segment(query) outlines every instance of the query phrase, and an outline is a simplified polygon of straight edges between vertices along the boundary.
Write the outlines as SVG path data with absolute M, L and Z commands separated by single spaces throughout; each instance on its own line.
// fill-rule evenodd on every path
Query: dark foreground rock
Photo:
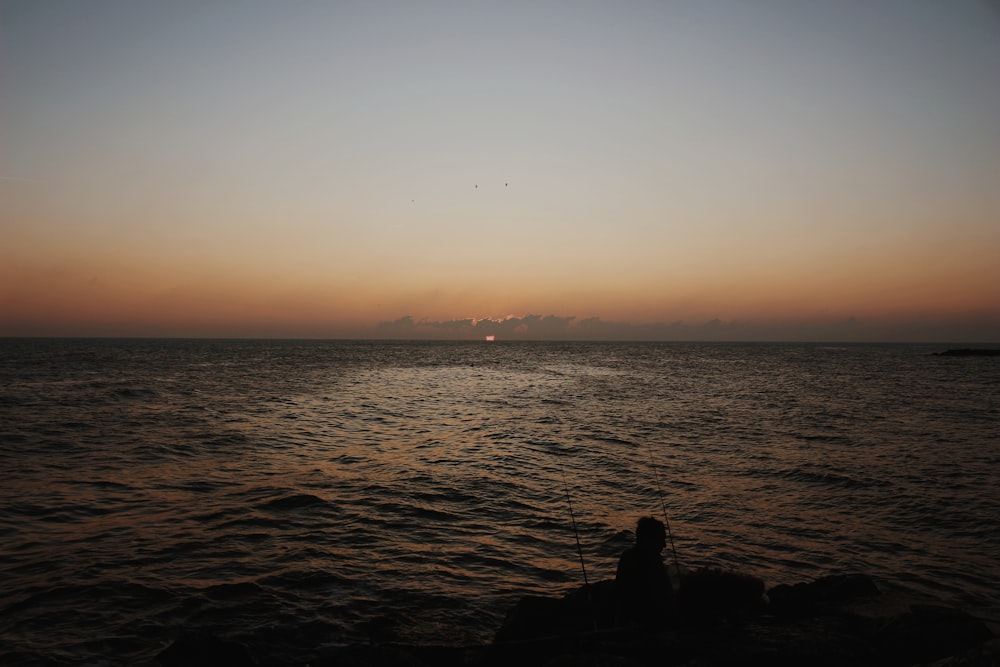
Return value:
M 762 597 L 763 585 L 756 579 L 735 573 L 704 571 L 692 575 L 679 587 L 677 619 L 662 627 L 615 627 L 614 582 L 606 581 L 572 591 L 562 598 L 524 597 L 510 610 L 492 645 L 465 648 L 391 645 L 362 645 L 325 649 L 309 663 L 312 667 L 411 667 L 578 666 L 601 667 L 657 666 L 722 667 L 744 665 L 841 667 L 867 666 L 1000 667 L 1000 641 L 985 623 L 960 610 L 940 605 L 920 603 L 900 594 L 881 591 L 874 580 L 864 575 L 833 576 L 801 584 L 773 587 Z M 182 646 L 170 646 L 159 658 L 164 667 L 183 664 L 255 664 L 243 647 L 211 638 L 185 638 Z
M 224 639 L 208 633 L 194 631 L 183 634 L 157 656 L 158 663 L 165 666 L 209 667 L 216 665 L 227 665 L 233 667 L 255 667 L 257 663 L 248 647 L 238 642 Z
M 562 655 L 608 655 L 638 665 L 696 665 L 703 667 L 753 664 L 838 666 L 855 665 L 905 666 L 925 664 L 950 658 L 967 660 L 955 665 L 999 665 L 1000 654 L 988 643 L 994 635 L 982 621 L 964 612 L 944 606 L 919 604 L 896 594 L 882 593 L 873 579 L 863 574 L 833 576 L 806 583 L 773 587 L 762 600 L 763 585 L 747 575 L 714 571 L 694 572 L 680 585 L 678 619 L 668 628 L 645 631 L 621 629 L 589 632 L 580 620 L 586 613 L 571 601 L 579 592 L 558 601 L 524 600 L 512 609 L 491 650 L 515 663 L 541 665 Z M 607 598 L 610 582 L 602 582 L 591 601 L 598 610 Z M 610 611 L 596 614 L 608 618 Z M 974 652 L 960 659 L 963 651 Z M 553 639 L 541 640 L 548 633 Z

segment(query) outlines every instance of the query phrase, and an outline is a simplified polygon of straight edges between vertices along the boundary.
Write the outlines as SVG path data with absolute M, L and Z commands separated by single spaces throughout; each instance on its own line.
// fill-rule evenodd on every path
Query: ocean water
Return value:
M 372 631 L 403 641 L 466 645 L 489 640 L 510 604 L 524 594 L 558 595 L 584 580 L 572 523 L 575 519 L 589 581 L 610 578 L 638 516 L 667 514 L 681 563 L 739 568 L 776 585 L 842 572 L 870 572 L 886 585 L 941 599 L 993 620 L 1000 617 L 1000 358 L 933 357 L 943 346 L 861 345 L 205 341 L 4 339 L 0 349 L 0 664 L 134 664 L 150 659 L 184 629 L 202 629 L 245 642 L 267 664 L 301 664 L 321 645 L 365 640 Z

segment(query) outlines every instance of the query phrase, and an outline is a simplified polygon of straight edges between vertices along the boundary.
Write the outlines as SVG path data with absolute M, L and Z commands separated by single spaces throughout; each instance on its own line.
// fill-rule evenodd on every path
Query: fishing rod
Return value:
M 578 528 L 576 523 L 567 481 L 564 469 L 560 467 L 560 471 L 563 479 L 565 491 L 575 537 L 582 572 L 584 581 L 584 588 L 586 600 L 590 610 L 592 629 L 596 632 L 598 629 L 598 621 L 586 570 Z
M 572 525 L 575 537 L 581 568 L 585 585 L 589 590 L 589 583 L 584 561 L 579 533 L 575 519 L 575 515 L 573 509 L 568 484 L 564 470 L 560 470 L 564 483 L 565 492 L 571 518 Z
M 678 579 L 681 577 L 681 571 L 672 533 L 666 509 L 665 498 L 661 485 L 651 446 L 647 440 L 647 447 L 655 480 L 661 503 L 661 507 L 665 522 L 665 525 L 670 542 L 671 549 Z

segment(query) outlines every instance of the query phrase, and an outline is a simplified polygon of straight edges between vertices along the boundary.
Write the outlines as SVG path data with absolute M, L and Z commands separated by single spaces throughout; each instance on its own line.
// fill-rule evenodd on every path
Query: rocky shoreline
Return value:
M 890 666 L 983 667 L 1000 665 L 1000 638 L 995 627 L 961 610 L 883 589 L 870 576 L 852 573 L 769 589 L 764 597 L 747 596 L 746 576 L 723 578 L 682 602 L 678 620 L 664 628 L 613 627 L 613 581 L 604 581 L 574 590 L 562 597 L 523 597 L 508 613 L 492 644 L 466 647 L 371 644 L 319 648 L 308 664 L 312 667 L 491 667 L 503 665 L 534 666 L 661 666 L 724 667 L 742 665 Z M 208 665 L 261 665 L 246 646 L 217 637 L 192 635 L 181 637 L 159 654 L 156 663 L 164 667 Z

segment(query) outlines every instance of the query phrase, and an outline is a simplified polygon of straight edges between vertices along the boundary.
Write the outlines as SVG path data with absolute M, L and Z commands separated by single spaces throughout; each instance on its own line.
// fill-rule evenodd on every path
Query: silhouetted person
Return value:
M 662 625 L 672 620 L 674 613 L 674 595 L 670 579 L 661 554 L 666 545 L 666 530 L 663 523 L 652 517 L 643 517 L 638 520 L 635 533 L 636 545 L 624 551 L 620 557 L 615 580 L 619 622 L 631 625 Z

